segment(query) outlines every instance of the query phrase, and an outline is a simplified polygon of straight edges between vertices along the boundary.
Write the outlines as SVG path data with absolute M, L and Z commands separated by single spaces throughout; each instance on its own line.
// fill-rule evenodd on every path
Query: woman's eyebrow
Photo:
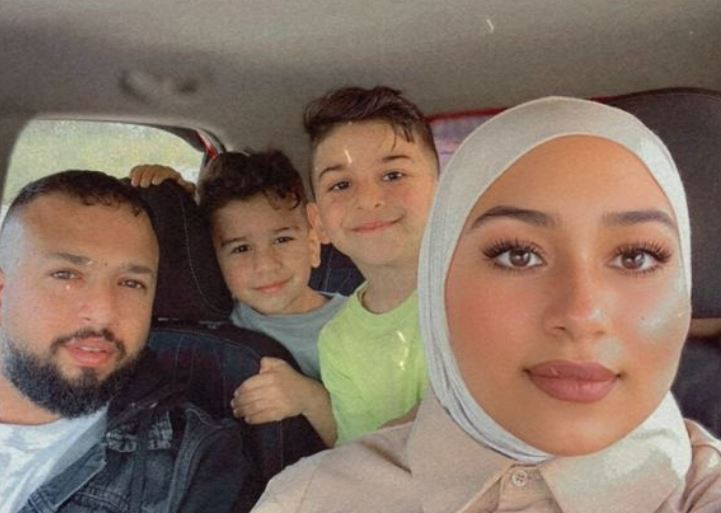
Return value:
M 655 209 L 648 209 L 646 210 L 639 210 L 607 213 L 603 215 L 603 220 L 604 224 L 612 226 L 627 226 L 641 223 L 654 222 L 660 223 L 676 230 L 676 224 L 670 215 L 663 211 Z
M 556 226 L 558 224 L 555 218 L 551 215 L 540 211 L 507 206 L 496 206 L 483 213 L 475 219 L 469 228 L 471 230 L 475 229 L 492 219 L 505 218 L 515 219 L 535 226 L 548 227 Z

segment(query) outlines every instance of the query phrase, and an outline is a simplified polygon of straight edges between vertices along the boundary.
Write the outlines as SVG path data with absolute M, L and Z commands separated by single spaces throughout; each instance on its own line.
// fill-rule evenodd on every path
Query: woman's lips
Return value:
M 581 363 L 566 361 L 549 361 L 525 369 L 532 383 L 542 391 L 553 398 L 564 401 L 584 403 L 590 403 L 598 401 L 605 397 L 615 385 L 619 376 L 615 373 L 602 365 L 597 363 Z

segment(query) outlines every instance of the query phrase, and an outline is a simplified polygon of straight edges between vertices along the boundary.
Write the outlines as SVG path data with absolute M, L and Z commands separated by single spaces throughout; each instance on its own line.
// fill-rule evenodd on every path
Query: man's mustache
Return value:
M 109 329 L 96 330 L 89 328 L 85 328 L 68 335 L 59 336 L 52 341 L 50 349 L 53 354 L 63 345 L 74 339 L 81 340 L 92 338 L 101 338 L 113 345 L 118 353 L 120 359 L 124 358 L 126 354 L 125 343 L 119 338 Z

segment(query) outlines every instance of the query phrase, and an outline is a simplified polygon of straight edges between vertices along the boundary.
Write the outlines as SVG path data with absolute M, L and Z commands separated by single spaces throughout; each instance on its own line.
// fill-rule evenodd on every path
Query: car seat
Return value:
M 621 108 L 635 115 L 654 131 L 666 143 L 676 162 L 686 189 L 690 213 L 693 265 L 692 314 L 694 319 L 721 319 L 721 193 L 721 93 L 698 89 L 666 89 L 622 96 L 605 100 L 608 104 Z M 691 333 L 683 350 L 679 371 L 672 389 L 685 416 L 701 422 L 717 436 L 721 435 L 721 332 L 705 339 Z
M 222 277 L 214 252 L 210 235 L 193 199 L 174 182 L 168 181 L 140 191 L 150 208 L 160 247 L 158 281 L 149 346 L 156 354 L 161 365 L 175 383 L 185 388 L 188 398 L 214 416 L 234 418 L 229 404 L 235 388 L 247 378 L 258 373 L 260 359 L 264 356 L 283 358 L 299 369 L 291 354 L 278 342 L 262 334 L 236 327 L 228 322 L 233 303 Z M 304 417 L 300 416 L 277 422 L 252 426 L 240 420 L 235 420 L 248 442 L 249 452 L 256 462 L 265 481 L 298 459 L 326 448 L 318 435 Z

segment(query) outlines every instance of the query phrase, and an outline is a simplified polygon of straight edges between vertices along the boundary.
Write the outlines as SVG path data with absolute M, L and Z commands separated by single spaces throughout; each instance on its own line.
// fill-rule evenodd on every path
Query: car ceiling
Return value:
M 401 89 L 428 114 L 510 105 L 537 96 L 557 94 L 597 97 L 665 87 L 721 88 L 721 0 L 651 0 L 616 2 L 597 0 L 368 0 L 363 2 L 342 0 L 290 1 L 211 0 L 195 1 L 153 0 L 0 0 L 0 119 L 1 153 L 8 153 L 10 136 L 26 119 L 36 116 L 81 117 L 159 122 L 203 127 L 216 133 L 231 147 L 283 147 L 301 165 L 306 159 L 306 143 L 301 124 L 302 107 L 311 99 L 337 86 L 387 84 Z

